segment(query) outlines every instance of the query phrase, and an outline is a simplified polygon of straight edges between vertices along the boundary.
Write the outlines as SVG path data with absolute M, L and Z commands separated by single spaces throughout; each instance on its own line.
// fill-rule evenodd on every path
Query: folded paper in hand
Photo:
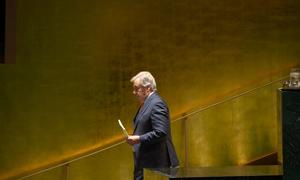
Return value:
M 128 138 L 129 135 L 128 134 L 120 119 L 119 118 L 118 122 L 122 130 L 124 135 Z M 135 151 L 133 147 L 132 148 L 133 153 Z
M 127 137 L 128 137 L 128 134 L 120 119 L 119 118 L 118 122 L 122 130 L 124 135 Z

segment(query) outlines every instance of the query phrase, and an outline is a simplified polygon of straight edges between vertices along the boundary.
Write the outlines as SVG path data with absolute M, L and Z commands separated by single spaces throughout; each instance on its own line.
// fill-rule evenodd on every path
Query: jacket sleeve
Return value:
M 156 103 L 155 104 L 151 112 L 150 118 L 152 129 L 152 131 L 146 133 L 140 136 L 140 142 L 143 143 L 151 143 L 162 140 L 163 139 L 167 137 L 169 126 L 169 114 L 167 106 L 162 102 L 161 101 Z

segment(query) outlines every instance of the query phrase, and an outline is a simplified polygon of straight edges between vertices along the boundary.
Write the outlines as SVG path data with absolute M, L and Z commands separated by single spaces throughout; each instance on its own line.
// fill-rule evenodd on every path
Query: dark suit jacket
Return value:
M 143 106 L 139 110 L 136 115 L 134 119 L 134 135 L 140 135 L 140 143 L 135 145 L 134 144 L 135 158 L 135 164 L 137 167 L 148 168 L 171 167 L 175 167 L 179 165 L 179 163 L 171 138 L 169 112 L 168 108 L 166 104 L 155 91 L 151 96 L 146 99 Z

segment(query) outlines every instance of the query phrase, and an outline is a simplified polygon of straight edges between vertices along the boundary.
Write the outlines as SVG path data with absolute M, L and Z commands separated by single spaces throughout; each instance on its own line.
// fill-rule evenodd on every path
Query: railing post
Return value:
M 184 151 L 185 165 L 184 165 L 187 169 L 188 165 L 188 135 L 187 137 L 188 128 L 187 123 L 188 117 L 186 113 L 184 113 L 182 114 L 183 120 L 182 118 L 183 123 L 184 133 Z
M 61 179 L 65 180 L 69 180 L 69 165 L 71 164 L 67 163 L 69 164 L 65 164 L 63 168 L 63 178 Z

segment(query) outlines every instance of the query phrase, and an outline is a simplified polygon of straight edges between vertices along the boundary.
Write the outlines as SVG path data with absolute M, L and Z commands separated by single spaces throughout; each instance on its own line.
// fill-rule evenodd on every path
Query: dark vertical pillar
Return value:
M 0 63 L 4 63 L 4 59 L 5 45 L 5 0 L 1 0 L 0 3 Z
M 9 64 L 14 64 L 16 61 L 16 0 L 3 0 L 1 1 L 5 1 L 5 36 L 4 63 Z
M 299 180 L 300 176 L 300 90 L 281 90 L 281 107 L 282 129 L 282 133 L 283 137 L 282 141 L 283 159 L 283 166 L 284 180 Z

